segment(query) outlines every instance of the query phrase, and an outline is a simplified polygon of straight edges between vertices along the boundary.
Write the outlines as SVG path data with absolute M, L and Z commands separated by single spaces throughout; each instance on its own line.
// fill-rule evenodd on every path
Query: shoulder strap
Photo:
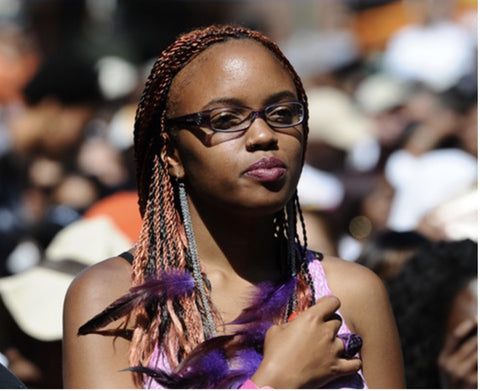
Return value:
M 317 259 L 315 260 L 321 261 L 323 258 L 323 254 L 319 252 L 308 249 L 307 250 L 306 254 L 307 262 L 309 263 L 314 260 Z
M 123 258 L 131 265 L 133 264 L 134 257 L 133 256 L 130 252 L 126 251 L 118 255 Z

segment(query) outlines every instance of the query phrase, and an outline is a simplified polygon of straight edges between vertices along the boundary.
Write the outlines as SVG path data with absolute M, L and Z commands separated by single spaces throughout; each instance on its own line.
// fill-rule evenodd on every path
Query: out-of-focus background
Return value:
M 0 0 L 0 360 L 30 388 L 61 388 L 61 315 L 63 298 L 69 282 L 82 268 L 128 249 L 136 240 L 141 225 L 136 202 L 132 145 L 134 112 L 151 65 L 160 52 L 181 32 L 213 23 L 237 23 L 260 30 L 276 41 L 302 77 L 309 97 L 310 131 L 306 162 L 298 190 L 306 221 L 310 248 L 371 267 L 385 282 L 391 295 L 406 358 L 408 387 L 419 388 L 477 388 L 476 355 L 462 358 L 454 348 L 444 348 L 450 331 L 467 318 L 473 320 L 476 331 L 477 193 L 477 0 L 285 0 L 242 1 L 78 0 Z M 408 274 L 408 265 L 422 258 L 425 251 L 438 261 L 416 280 L 422 268 Z M 457 303 L 459 292 L 468 296 L 471 311 L 459 321 L 451 314 L 463 306 Z M 418 290 L 432 280 L 431 299 Z M 403 331 L 419 323 L 414 339 Z M 437 246 L 458 246 L 459 250 L 435 250 Z M 467 278 L 459 270 L 472 272 Z

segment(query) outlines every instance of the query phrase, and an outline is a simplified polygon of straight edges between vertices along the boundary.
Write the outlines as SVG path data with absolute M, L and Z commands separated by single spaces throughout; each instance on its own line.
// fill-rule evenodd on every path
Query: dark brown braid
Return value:
M 244 28 L 229 25 L 211 27 L 196 30 L 180 36 L 177 40 L 163 51 L 155 63 L 148 78 L 136 113 L 134 133 L 136 172 L 140 211 L 143 218 L 143 225 L 135 256 L 132 281 L 133 286 L 141 284 L 147 276 L 161 270 L 174 268 L 189 269 L 187 257 L 188 247 L 184 228 L 181 222 L 175 197 L 177 185 L 170 176 L 164 162 L 166 157 L 168 136 L 165 124 L 167 105 L 171 83 L 176 74 L 199 54 L 214 44 L 233 39 L 252 39 L 260 43 L 269 50 L 279 59 L 294 81 L 299 100 L 307 104 L 307 97 L 298 75 L 275 43 L 258 32 Z M 135 315 L 137 320 L 132 343 L 130 359 L 132 365 L 147 365 L 155 344 L 159 343 L 165 348 L 171 365 L 174 366 L 199 343 L 204 339 L 201 315 L 205 313 L 198 291 L 193 296 L 183 299 L 178 303 L 167 302 L 166 308 L 147 309 L 138 309 Z M 305 267 L 300 267 L 298 288 L 300 301 L 300 308 L 306 308 L 312 300 L 311 279 Z M 290 216 L 288 223 L 286 218 L 278 219 L 284 226 L 295 223 L 296 216 Z M 305 139 L 308 133 L 308 110 L 306 110 L 304 128 Z M 211 311 L 219 321 L 210 301 Z M 300 211 L 298 204 L 293 198 L 296 209 Z M 299 242 L 297 234 L 294 240 Z M 208 285 L 205 275 L 203 280 Z

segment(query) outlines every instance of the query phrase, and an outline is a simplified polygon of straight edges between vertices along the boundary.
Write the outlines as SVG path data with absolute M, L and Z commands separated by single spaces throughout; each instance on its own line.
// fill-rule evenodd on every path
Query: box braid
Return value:
M 214 44 L 234 39 L 252 39 L 262 44 L 282 63 L 293 79 L 300 100 L 307 105 L 307 97 L 299 76 L 274 42 L 257 32 L 241 27 L 226 25 L 198 29 L 183 35 L 163 51 L 155 63 L 147 80 L 136 114 L 134 130 L 136 173 L 140 212 L 143 218 L 143 224 L 133 264 L 132 281 L 133 287 L 142 284 L 148 276 L 154 275 L 157 271 L 172 269 L 191 270 L 188 257 L 188 243 L 178 210 L 178 184 L 170 176 L 164 163 L 167 153 L 168 130 L 165 124 L 170 86 L 175 75 L 199 54 Z M 132 365 L 148 365 L 149 358 L 157 342 L 164 347 L 171 365 L 175 367 L 193 348 L 204 340 L 204 332 L 201 320 L 206 311 L 199 298 L 200 294 L 197 287 L 191 296 L 180 299 L 179 304 L 168 301 L 164 308 L 138 308 L 135 313 L 136 322 L 131 347 L 130 361 Z M 296 243 L 298 251 L 290 251 L 291 260 L 298 271 L 297 298 L 296 309 L 301 310 L 307 308 L 314 300 L 313 284 L 305 262 L 306 239 L 304 223 L 296 194 L 289 202 L 288 211 L 279 214 L 275 220 L 278 227 L 290 242 L 290 250 Z M 304 245 L 300 245 L 300 240 L 296 230 L 296 214 L 300 215 L 303 228 Z M 308 110 L 306 110 L 304 128 L 305 140 L 308 134 Z M 210 310 L 214 315 L 217 324 L 220 317 L 209 299 Z M 203 282 L 209 288 L 209 283 L 204 273 Z M 293 311 L 294 306 L 290 306 L 289 312 Z

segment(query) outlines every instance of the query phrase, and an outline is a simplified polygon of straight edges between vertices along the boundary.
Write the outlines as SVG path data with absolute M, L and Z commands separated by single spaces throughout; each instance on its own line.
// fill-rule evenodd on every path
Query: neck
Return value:
M 193 228 L 195 235 L 199 257 L 208 274 L 214 272 L 234 273 L 252 282 L 278 277 L 280 270 L 280 258 L 278 242 L 274 237 L 273 215 L 255 217 L 232 213 L 224 213 L 224 211 L 204 211 L 195 207 L 192 202 L 189 202 Z

